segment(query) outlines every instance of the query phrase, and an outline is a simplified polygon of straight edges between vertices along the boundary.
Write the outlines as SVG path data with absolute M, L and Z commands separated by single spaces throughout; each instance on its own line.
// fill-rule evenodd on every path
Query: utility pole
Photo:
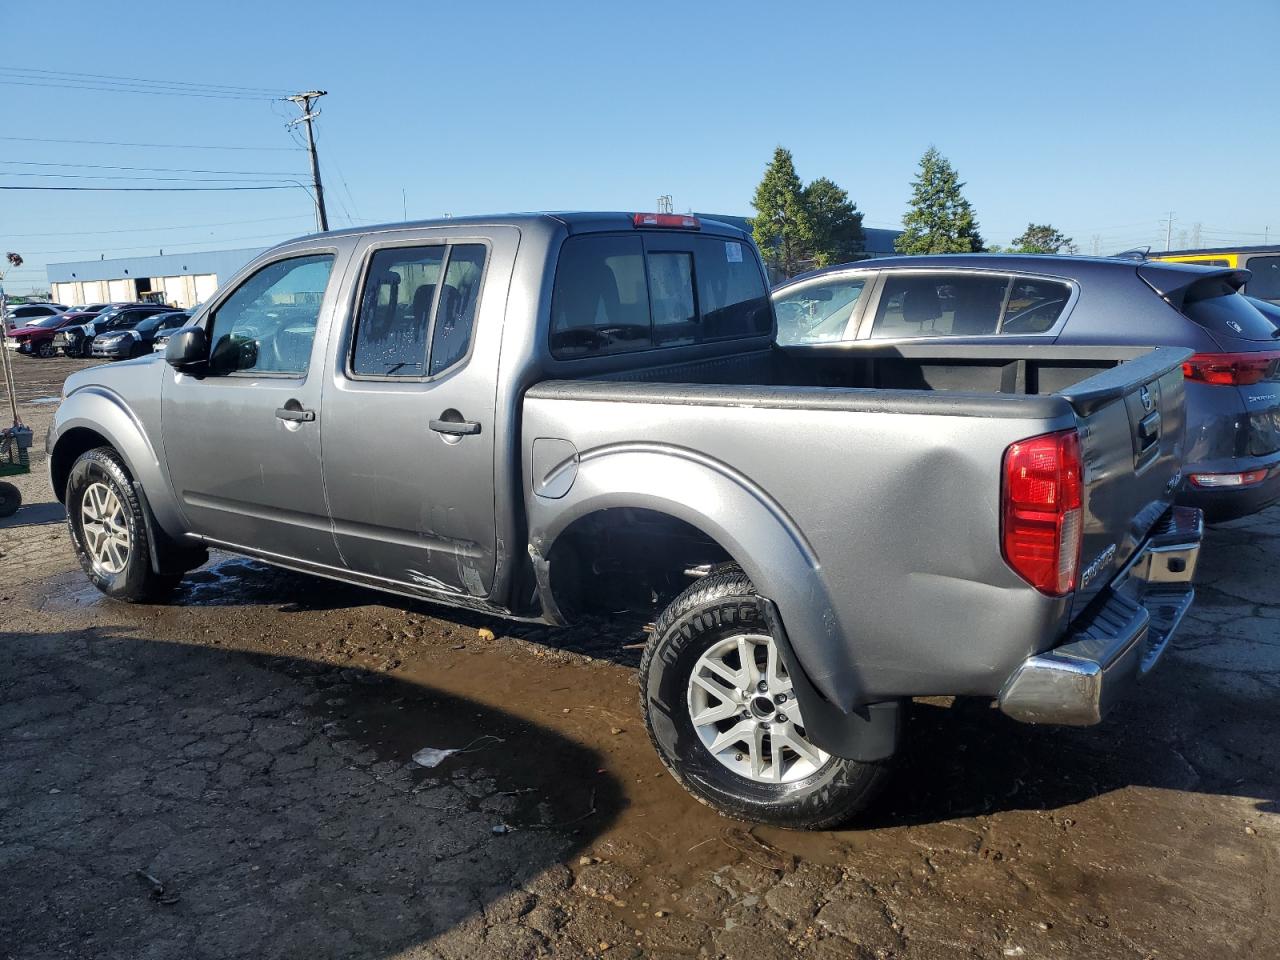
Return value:
M 1171 249 L 1172 232 L 1172 225 L 1174 221 L 1174 211 L 1170 211 L 1167 219 L 1166 242 L 1165 250 L 1167 251 Z
M 312 103 L 328 93 L 321 90 L 312 90 L 286 98 L 303 110 L 302 116 L 289 124 L 305 123 L 313 182 L 317 221 L 320 232 L 328 231 L 328 224 L 322 184 L 319 169 L 318 160 L 313 131 L 313 120 L 319 115 L 319 111 L 312 112 Z
M 669 214 L 673 212 L 673 196 L 669 195 L 663 195 L 657 198 L 657 212 Z

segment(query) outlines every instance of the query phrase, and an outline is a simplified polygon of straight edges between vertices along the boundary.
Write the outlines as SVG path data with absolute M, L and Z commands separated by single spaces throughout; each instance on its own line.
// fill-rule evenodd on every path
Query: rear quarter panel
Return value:
M 776 600 L 801 662 L 822 693 L 842 706 L 909 695 L 993 693 L 1021 660 L 1056 641 L 1066 624 L 1067 601 L 1042 596 L 1016 576 L 1000 556 L 1000 468 L 1005 448 L 1016 440 L 1076 424 L 1072 409 L 1059 398 L 1008 398 L 983 402 L 955 395 L 921 395 L 917 412 L 888 412 L 884 405 L 911 406 L 900 393 L 879 408 L 815 409 L 771 399 L 766 388 L 681 388 L 687 396 L 661 403 L 642 400 L 647 385 L 590 384 L 545 384 L 531 390 L 524 403 L 524 458 L 531 541 L 548 550 L 558 533 L 579 517 L 605 507 L 636 506 L 666 510 L 716 538 L 746 570 L 762 593 Z M 552 500 L 532 493 L 532 443 L 538 438 L 568 439 L 579 454 L 578 477 L 565 497 Z M 623 438 L 642 441 L 648 455 L 640 458 Z M 574 392 L 596 392 L 595 398 L 567 399 Z M 771 540 L 769 526 L 785 528 Z M 631 402 L 610 399 L 631 392 Z M 883 392 L 858 392 L 885 400 Z

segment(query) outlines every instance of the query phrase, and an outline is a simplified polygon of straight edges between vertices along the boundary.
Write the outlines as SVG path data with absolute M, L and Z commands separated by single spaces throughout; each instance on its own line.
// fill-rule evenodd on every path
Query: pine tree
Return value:
M 915 254 L 982 252 L 983 244 L 971 206 L 961 192 L 964 185 L 947 159 L 931 146 L 921 158 L 918 176 L 912 183 L 913 191 L 910 209 L 904 219 L 904 230 L 894 243 L 899 253 Z
M 796 173 L 791 153 L 779 145 L 751 201 L 757 213 L 752 223 L 754 239 L 767 263 L 788 277 L 808 267 L 814 238 L 814 223 L 806 204 L 802 184 Z
M 824 177 L 813 181 L 804 189 L 804 200 L 813 222 L 814 231 L 813 258 L 816 266 L 821 267 L 853 260 L 866 249 L 862 224 L 863 214 L 857 210 L 856 204 L 850 201 L 847 192 L 830 179 Z

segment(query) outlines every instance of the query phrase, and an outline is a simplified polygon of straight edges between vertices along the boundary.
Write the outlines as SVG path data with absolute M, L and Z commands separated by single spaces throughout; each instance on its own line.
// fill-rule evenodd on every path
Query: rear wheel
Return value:
M 144 517 L 128 471 L 114 450 L 101 446 L 82 454 L 72 466 L 67 483 L 66 502 L 69 528 L 77 556 L 90 581 L 107 596 L 130 602 L 146 602 L 161 599 L 178 584 L 180 576 L 158 574 L 152 569 Z
M 659 619 L 640 666 L 642 704 L 650 737 L 671 774 L 694 796 L 727 816 L 791 827 L 815 829 L 837 825 L 866 807 L 886 780 L 888 769 L 885 763 L 867 763 L 831 756 L 810 742 L 789 676 L 762 614 L 751 582 L 736 565 L 722 568 L 695 583 L 672 602 Z

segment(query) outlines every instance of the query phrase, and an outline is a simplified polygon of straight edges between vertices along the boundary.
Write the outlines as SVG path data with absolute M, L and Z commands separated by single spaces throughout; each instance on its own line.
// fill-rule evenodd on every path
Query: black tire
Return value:
M 125 602 L 152 602 L 162 599 L 172 591 L 181 579 L 180 575 L 157 574 L 152 568 L 144 516 L 129 473 L 117 453 L 111 447 L 100 447 L 83 453 L 70 468 L 65 499 L 69 528 L 76 555 L 89 580 L 105 595 Z M 116 571 L 108 570 L 96 563 L 86 546 L 84 502 L 87 491 L 96 484 L 105 485 L 118 500 L 129 542 L 122 568 Z
M 39 358 L 47 359 L 55 356 L 57 351 L 51 340 L 42 340 L 36 348 L 36 353 Z
M 12 516 L 20 508 L 22 501 L 20 490 L 13 484 L 0 481 L 0 518 Z
M 694 728 L 688 696 L 690 677 L 700 657 L 716 643 L 742 633 L 770 634 L 751 582 L 736 564 L 702 578 L 679 595 L 662 613 L 644 653 L 639 671 L 642 706 L 650 739 L 667 768 L 687 792 L 725 816 L 791 828 L 822 829 L 840 824 L 867 807 L 889 776 L 888 762 L 866 763 L 832 756 L 807 777 L 786 783 L 765 783 L 734 772 L 711 753 Z

